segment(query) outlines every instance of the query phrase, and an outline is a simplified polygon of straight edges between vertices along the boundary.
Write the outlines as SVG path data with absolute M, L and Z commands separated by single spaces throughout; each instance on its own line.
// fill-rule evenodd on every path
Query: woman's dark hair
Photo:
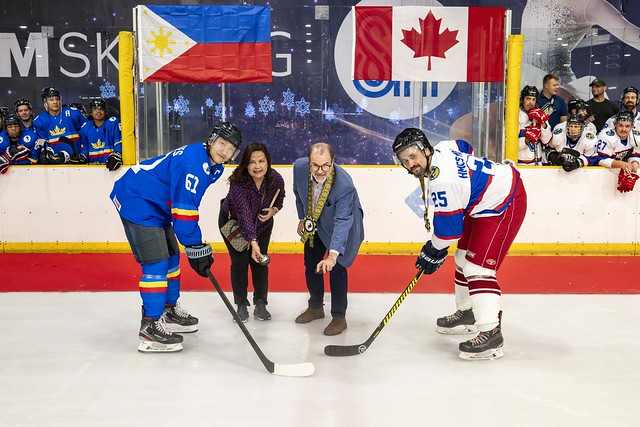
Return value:
M 266 147 L 262 142 L 250 142 L 243 151 L 237 167 L 232 173 L 229 178 L 229 182 L 238 182 L 247 183 L 252 179 L 247 170 L 250 162 L 252 153 L 259 151 L 264 153 L 268 165 L 266 174 L 265 174 L 267 190 L 271 188 L 273 181 L 271 157 Z

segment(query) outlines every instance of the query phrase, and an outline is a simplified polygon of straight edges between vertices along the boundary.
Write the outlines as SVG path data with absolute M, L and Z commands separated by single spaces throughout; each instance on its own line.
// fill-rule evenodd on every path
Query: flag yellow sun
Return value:
M 153 45 L 151 52 L 152 54 L 158 52 L 159 56 L 162 57 L 164 56 L 166 50 L 169 55 L 173 53 L 169 45 L 175 45 L 176 41 L 170 39 L 172 32 L 170 31 L 165 35 L 162 27 L 161 27 L 158 34 L 151 30 L 151 34 L 155 39 L 148 39 L 146 42 Z

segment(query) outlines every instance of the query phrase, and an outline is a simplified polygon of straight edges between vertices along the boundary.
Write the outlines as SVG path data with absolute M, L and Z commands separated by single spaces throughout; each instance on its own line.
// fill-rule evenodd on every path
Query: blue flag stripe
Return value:
M 146 5 L 150 10 L 198 43 L 234 43 L 271 42 L 270 27 L 270 8 L 266 6 L 231 6 L 227 5 L 211 6 L 188 6 L 176 5 L 168 6 Z

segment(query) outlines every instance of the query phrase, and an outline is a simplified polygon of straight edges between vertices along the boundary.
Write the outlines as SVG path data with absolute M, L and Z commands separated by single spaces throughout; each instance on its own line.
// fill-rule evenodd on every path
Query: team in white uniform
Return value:
M 525 86 L 521 92 L 520 100 L 519 121 L 518 150 L 518 164 L 523 165 L 542 165 L 545 161 L 543 157 L 544 148 L 552 137 L 551 129 L 548 123 L 549 116 L 536 106 L 539 93 L 535 86 Z
M 545 152 L 547 159 L 551 165 L 562 166 L 565 171 L 569 172 L 578 168 L 594 164 L 597 160 L 597 138 L 595 134 L 585 126 L 584 118 L 580 115 L 574 114 L 569 117 L 568 121 L 557 125 L 554 129 L 552 138 Z

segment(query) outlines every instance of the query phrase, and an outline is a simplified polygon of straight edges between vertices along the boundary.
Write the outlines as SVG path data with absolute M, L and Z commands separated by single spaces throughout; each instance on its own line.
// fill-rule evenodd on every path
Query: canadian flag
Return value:
M 353 80 L 439 81 L 447 82 L 503 81 L 504 69 L 504 8 L 480 7 L 434 7 L 412 6 L 385 7 L 373 6 L 353 6 L 354 30 Z

